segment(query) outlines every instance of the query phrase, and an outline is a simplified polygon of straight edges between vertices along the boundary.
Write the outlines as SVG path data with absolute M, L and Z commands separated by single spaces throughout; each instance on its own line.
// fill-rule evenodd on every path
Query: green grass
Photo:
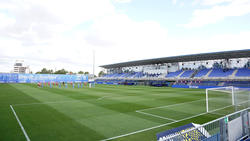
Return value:
M 33 84 L 0 84 L 0 140 L 7 141 L 12 141 L 25 140 L 25 137 L 10 107 L 12 105 L 27 133 L 31 140 L 42 141 L 53 141 L 58 140 L 62 141 L 75 140 L 85 140 L 92 141 L 105 139 L 165 124 L 169 124 L 168 125 L 114 139 L 124 141 L 136 141 L 140 140 L 147 141 L 151 141 L 156 140 L 156 134 L 160 132 L 192 122 L 200 124 L 210 121 L 219 117 L 219 115 L 213 114 L 204 114 L 197 116 L 198 114 L 205 113 L 205 90 L 194 89 L 162 88 L 142 86 L 122 86 L 98 85 L 94 88 L 73 88 L 69 86 L 69 88 L 39 88 Z M 165 119 L 144 114 L 137 112 L 138 110 L 147 113 L 170 119 Z M 179 121 L 171 124 L 172 120 Z M 185 120 L 181 119 L 188 118 Z

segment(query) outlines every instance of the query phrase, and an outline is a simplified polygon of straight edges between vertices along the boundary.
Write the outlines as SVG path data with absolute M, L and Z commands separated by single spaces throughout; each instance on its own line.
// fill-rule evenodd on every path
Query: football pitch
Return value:
M 83 141 L 106 140 L 135 141 L 141 140 L 146 141 L 151 141 L 156 140 L 156 134 L 163 131 L 189 123 L 193 123 L 202 124 L 222 116 L 214 113 L 206 113 L 205 90 L 197 89 L 187 89 L 163 87 L 107 85 L 97 85 L 93 88 L 83 87 L 85 88 L 60 88 L 56 87 L 52 88 L 47 87 L 39 88 L 34 84 L 0 84 L 0 140 L 7 141 L 31 140 L 40 141 L 54 141 L 58 140 L 63 141 L 73 140 L 75 141 L 79 140 Z

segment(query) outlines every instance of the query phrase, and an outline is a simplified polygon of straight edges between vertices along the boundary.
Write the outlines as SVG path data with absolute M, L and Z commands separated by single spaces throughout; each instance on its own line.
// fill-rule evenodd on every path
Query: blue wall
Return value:
M 200 89 L 214 88 L 217 87 L 227 87 L 225 86 L 198 86 L 200 85 L 196 86 L 182 85 L 172 85 L 173 88 L 187 88 Z M 248 88 L 246 87 L 237 87 L 240 88 Z
M 4 73 L 0 73 L 0 83 L 29 83 L 46 82 L 87 82 L 88 80 L 88 76 L 86 75 L 70 75 L 52 74 L 22 74 Z
M 187 88 L 200 89 L 212 88 L 217 87 L 221 87 L 219 86 L 196 86 L 182 85 L 172 85 L 173 88 Z

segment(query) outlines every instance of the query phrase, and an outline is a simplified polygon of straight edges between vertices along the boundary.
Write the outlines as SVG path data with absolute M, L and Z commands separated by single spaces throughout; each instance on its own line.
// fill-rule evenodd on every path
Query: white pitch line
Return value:
M 226 114 L 214 113 L 210 113 L 212 114 L 221 116 L 225 116 Z
M 112 97 L 110 96 L 104 96 L 99 98 L 96 100 L 101 100 L 108 97 Z
M 229 107 L 233 106 L 231 105 L 228 106 L 214 110 L 209 112 L 201 113 L 197 115 L 192 116 L 178 120 L 173 122 L 167 123 L 152 127 L 148 128 L 147 128 L 133 132 L 117 136 L 116 136 L 109 138 L 101 140 L 102 141 L 106 141 L 119 138 L 122 137 L 128 136 L 131 135 L 138 133 L 139 133 L 150 130 L 165 126 L 179 122 L 189 119 L 203 115 L 213 112 Z
M 204 114 L 208 114 L 206 113 L 201 113 L 201 114 L 189 117 L 179 120 L 173 122 L 167 123 L 152 127 L 144 129 L 129 133 L 113 137 L 101 140 L 102 141 L 106 141 L 118 138 L 123 137 L 130 135 L 131 135 L 142 132 L 154 129 L 165 126 L 175 123 L 185 120 L 199 116 Z
M 169 105 L 161 106 L 157 107 L 149 108 L 138 110 L 136 111 L 142 111 L 154 109 L 162 108 L 175 106 L 184 104 L 191 103 L 204 100 L 206 99 L 198 99 L 200 100 L 191 101 L 180 103 Z
M 22 124 L 17 115 L 13 107 L 12 106 L 11 104 L 10 107 L 12 111 L 15 116 L 16 120 L 18 121 L 19 125 L 20 126 L 22 130 L 24 135 L 25 135 L 27 141 L 30 141 L 30 137 L 29 139 L 28 135 L 25 130 L 23 126 L 22 125 Z
M 176 121 L 176 120 L 169 118 L 164 117 L 152 114 L 139 111 L 135 111 L 142 114 L 151 116 L 163 119 L 174 121 Z

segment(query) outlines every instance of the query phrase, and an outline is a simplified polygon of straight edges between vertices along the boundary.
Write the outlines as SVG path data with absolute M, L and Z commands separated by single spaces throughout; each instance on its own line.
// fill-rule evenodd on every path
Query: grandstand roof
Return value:
M 176 56 L 166 57 L 149 59 L 132 61 L 119 63 L 104 65 L 103 65 L 99 67 L 108 68 L 117 68 L 121 67 L 138 66 L 142 65 L 159 64 L 165 63 L 184 62 L 192 61 L 209 60 L 224 59 L 243 58 L 250 57 L 250 49 L 247 49 L 243 50 L 228 51 L 218 52 L 206 53 L 196 54 L 186 55 Z

